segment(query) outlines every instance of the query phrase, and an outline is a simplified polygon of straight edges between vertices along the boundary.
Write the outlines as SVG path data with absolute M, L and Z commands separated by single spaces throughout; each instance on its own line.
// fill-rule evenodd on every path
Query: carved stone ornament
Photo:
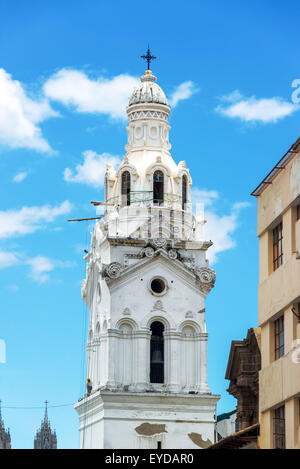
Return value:
M 170 259 L 175 259 L 177 258 L 177 254 L 176 250 L 172 249 L 171 249 L 168 251 L 168 255 Z
M 184 265 L 188 268 L 193 270 L 195 266 L 195 261 L 194 257 L 182 257 L 181 260 Z
M 123 311 L 123 315 L 131 315 L 131 312 L 129 308 L 127 306 Z
M 214 284 L 216 277 L 215 271 L 211 269 L 206 267 L 203 267 L 199 269 L 198 268 L 196 272 L 201 282 L 205 284 Z
M 215 281 L 216 277 L 215 271 L 207 267 L 202 267 L 198 269 L 195 272 L 199 279 L 201 284 L 201 289 L 206 293 L 208 293 L 214 286 Z
M 154 252 L 155 252 L 153 248 L 152 247 L 148 247 L 144 249 L 143 252 L 146 257 L 151 258 L 154 256 Z
M 152 244 L 157 248 L 162 248 L 164 249 L 166 247 L 167 243 L 167 239 L 163 238 L 155 238 L 154 240 L 153 238 Z
M 119 278 L 123 270 L 123 268 L 121 264 L 117 262 L 113 262 L 106 266 L 104 271 L 105 275 L 109 277 L 110 278 Z

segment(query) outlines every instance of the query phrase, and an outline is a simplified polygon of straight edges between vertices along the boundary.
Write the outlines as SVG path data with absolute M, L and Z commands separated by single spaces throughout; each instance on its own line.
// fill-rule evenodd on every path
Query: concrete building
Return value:
M 237 399 L 236 431 L 239 431 L 258 423 L 258 397 L 259 391 L 258 387 L 259 375 L 259 371 L 261 368 L 261 355 L 260 351 L 261 333 L 260 328 L 252 328 L 248 330 L 247 337 L 243 340 L 236 340 L 232 341 L 227 368 L 225 378 L 230 381 L 229 388 L 226 390 Z
M 261 365 L 261 332 L 259 328 L 252 328 L 248 330 L 247 337 L 243 340 L 236 340 L 232 341 L 228 362 L 225 378 L 230 380 L 229 388 L 226 390 L 237 399 L 237 410 L 220 415 L 217 419 L 217 433 L 218 441 L 209 447 L 209 449 L 257 449 L 259 429 L 258 416 L 259 388 L 258 390 L 259 372 Z
M 300 218 L 300 139 L 298 139 L 252 193 L 257 199 L 257 232 L 259 239 L 259 258 L 258 321 L 261 328 L 261 370 L 259 376 L 259 411 L 260 431 L 259 448 L 300 448 L 299 402 L 300 390 Z
M 133 92 L 127 108 L 128 120 L 126 154 L 117 169 L 108 164 L 105 179 L 105 213 L 101 221 L 96 222 L 89 253 L 84 257 L 87 263 L 85 279 L 82 285 L 82 295 L 90 313 L 87 349 L 87 394 L 75 405 L 80 421 L 80 448 L 154 448 L 173 449 L 204 448 L 214 442 L 215 424 L 215 409 L 219 396 L 211 394 L 207 379 L 207 336 L 205 317 L 205 298 L 215 283 L 215 272 L 209 267 L 206 252 L 213 242 L 203 240 L 202 229 L 204 222 L 203 215 L 194 216 L 191 209 L 191 177 L 184 160 L 176 164 L 170 153 L 168 116 L 170 112 L 166 97 L 151 71 L 147 70 L 141 78 L 141 83 Z

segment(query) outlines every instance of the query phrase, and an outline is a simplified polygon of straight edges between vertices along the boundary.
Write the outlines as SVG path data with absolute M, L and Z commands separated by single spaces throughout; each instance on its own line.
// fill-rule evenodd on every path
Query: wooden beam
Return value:
M 71 219 L 67 220 L 68 222 L 75 221 L 81 221 L 92 220 L 101 219 L 103 215 L 102 216 L 89 218 L 75 219 Z
M 113 206 L 114 204 L 103 202 L 91 201 L 91 205 L 92 204 L 95 206 Z

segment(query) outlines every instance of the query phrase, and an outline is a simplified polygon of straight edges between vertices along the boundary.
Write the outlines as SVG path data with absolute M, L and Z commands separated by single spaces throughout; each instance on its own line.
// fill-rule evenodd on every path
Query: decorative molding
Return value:
M 167 122 L 168 122 L 168 114 L 167 112 L 157 111 L 136 111 L 134 112 L 129 112 L 128 115 L 128 120 L 129 122 L 134 120 L 143 119 L 161 119 Z
M 151 311 L 161 311 L 165 312 L 164 307 L 163 309 L 163 304 L 161 300 L 157 300 L 154 304 L 154 305 Z
M 185 318 L 193 318 L 193 313 L 191 311 L 187 311 L 185 315 Z
M 142 253 L 143 249 L 141 252 L 133 254 L 132 253 L 128 253 L 124 254 L 124 268 L 127 268 L 129 265 L 129 259 L 138 259 L 142 257 L 141 253 Z

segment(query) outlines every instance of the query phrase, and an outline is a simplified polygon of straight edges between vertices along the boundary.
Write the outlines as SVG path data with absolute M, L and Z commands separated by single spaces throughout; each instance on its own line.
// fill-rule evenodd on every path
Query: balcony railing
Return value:
M 123 206 L 132 205 L 142 207 L 158 206 L 164 208 L 174 209 L 179 210 L 183 210 L 191 212 L 191 202 L 186 202 L 183 207 L 182 201 L 182 197 L 180 196 L 168 193 L 165 193 L 163 199 L 157 199 L 153 198 L 153 191 L 131 191 L 130 193 L 110 198 L 107 200 L 107 204 Z

